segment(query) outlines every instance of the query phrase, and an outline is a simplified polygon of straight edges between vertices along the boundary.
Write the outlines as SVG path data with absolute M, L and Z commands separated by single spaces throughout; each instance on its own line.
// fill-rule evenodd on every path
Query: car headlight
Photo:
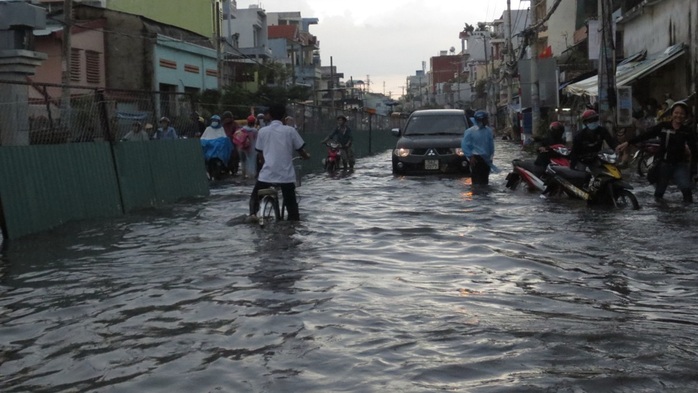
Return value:
M 394 155 L 398 156 L 399 157 L 406 157 L 410 155 L 411 153 L 411 149 L 402 148 L 398 148 L 394 150 Z
M 463 150 L 460 148 L 454 148 L 453 150 L 455 154 L 462 157 L 463 156 L 464 156 Z

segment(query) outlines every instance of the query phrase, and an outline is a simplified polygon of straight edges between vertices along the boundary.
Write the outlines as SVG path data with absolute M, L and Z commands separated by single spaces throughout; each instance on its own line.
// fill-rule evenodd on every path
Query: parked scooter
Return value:
M 326 172 L 333 173 L 339 169 L 340 165 L 340 161 L 342 158 L 341 145 L 337 142 L 331 139 L 323 143 L 328 147 L 327 153 L 327 157 L 323 160 L 323 164 Z
M 546 167 L 535 165 L 535 160 L 528 160 L 516 159 L 512 161 L 513 170 L 506 177 L 507 182 L 505 187 L 515 190 L 522 181 L 525 182 L 529 191 L 534 191 L 543 192 L 546 188 L 544 183 Z M 569 167 L 570 162 L 569 160 L 570 150 L 563 144 L 556 144 L 549 147 L 551 154 L 550 161 L 550 165 Z
M 638 149 L 633 156 L 632 161 L 633 163 L 637 163 L 637 172 L 639 176 L 643 177 L 646 175 L 649 168 L 652 164 L 656 158 L 656 155 L 661 147 L 659 139 L 652 139 L 643 142 L 638 145 Z
M 618 160 L 616 153 L 611 150 L 606 150 L 599 153 L 596 160 L 587 171 L 581 171 L 566 167 L 553 165 L 547 166 L 544 196 L 552 196 L 564 193 L 573 198 L 586 200 L 588 204 L 599 205 L 608 205 L 623 208 L 630 206 L 636 210 L 640 207 L 636 197 L 632 192 L 633 187 L 622 179 L 622 175 L 616 164 Z

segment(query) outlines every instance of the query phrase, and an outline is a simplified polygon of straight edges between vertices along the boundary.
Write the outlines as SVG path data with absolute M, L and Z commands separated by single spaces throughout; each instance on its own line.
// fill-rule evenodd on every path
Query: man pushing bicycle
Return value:
M 284 203 L 288 212 L 288 221 L 296 221 L 300 220 L 298 205 L 295 191 L 296 185 L 296 174 L 293 163 L 293 158 L 296 151 L 304 159 L 309 159 L 310 155 L 304 150 L 305 142 L 295 128 L 283 124 L 282 120 L 286 113 L 284 104 L 274 104 L 269 107 L 269 114 L 272 120 L 270 124 L 259 129 L 255 146 L 261 165 L 257 180 L 251 194 L 249 203 L 250 213 L 248 221 L 253 222 L 258 220 L 256 214 L 259 209 L 259 203 L 258 190 L 278 186 L 282 192 Z

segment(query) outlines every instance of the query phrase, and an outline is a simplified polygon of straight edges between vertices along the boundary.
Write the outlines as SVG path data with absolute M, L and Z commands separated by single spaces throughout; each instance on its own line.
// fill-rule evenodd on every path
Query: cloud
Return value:
M 386 81 L 386 92 L 400 93 L 400 86 L 405 84 L 405 78 L 421 68 L 424 60 L 428 72 L 430 57 L 438 55 L 440 51 L 454 47 L 457 53 L 462 49 L 458 34 L 467 23 L 475 24 L 479 21 L 491 20 L 500 16 L 504 7 L 496 8 L 491 1 L 467 0 L 420 0 L 398 1 L 374 0 L 356 0 L 349 2 L 341 0 L 266 0 L 261 5 L 268 12 L 301 11 L 303 17 L 318 17 L 319 23 L 310 27 L 310 32 L 318 37 L 323 66 L 330 66 L 330 56 L 339 73 L 344 73 L 345 81 L 352 77 L 364 80 L 369 74 L 373 84 L 372 91 L 382 92 L 382 82 Z M 250 1 L 238 0 L 238 8 L 246 8 Z

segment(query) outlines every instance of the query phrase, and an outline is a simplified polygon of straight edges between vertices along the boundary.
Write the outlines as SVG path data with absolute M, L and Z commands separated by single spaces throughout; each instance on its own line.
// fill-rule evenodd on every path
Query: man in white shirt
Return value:
M 259 208 L 258 190 L 275 186 L 280 186 L 288 215 L 288 221 L 299 221 L 299 210 L 295 192 L 296 176 L 293 163 L 293 158 L 296 151 L 304 159 L 309 159 L 310 155 L 304 150 L 305 143 L 295 128 L 282 124 L 285 113 L 285 106 L 280 104 L 270 106 L 269 113 L 272 120 L 270 124 L 259 129 L 255 144 L 255 148 L 262 163 L 257 180 L 250 197 L 250 220 L 256 219 L 256 214 Z

